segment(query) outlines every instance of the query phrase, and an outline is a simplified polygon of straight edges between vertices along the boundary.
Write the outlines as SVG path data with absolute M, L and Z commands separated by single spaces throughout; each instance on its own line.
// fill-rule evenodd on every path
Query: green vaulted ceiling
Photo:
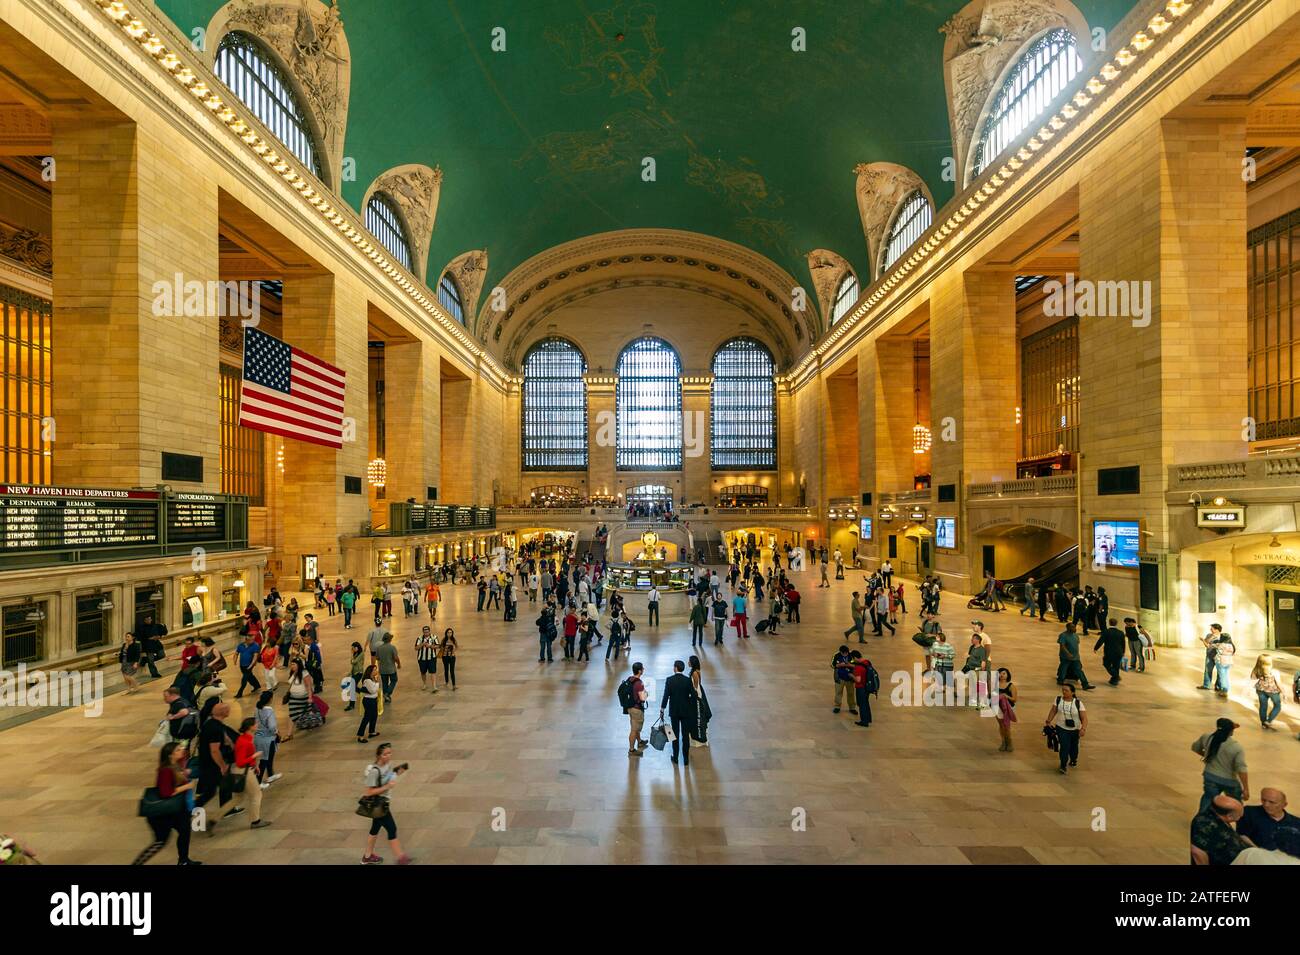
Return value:
M 860 275 L 867 275 L 867 254 L 854 193 L 856 164 L 886 160 L 911 167 L 925 179 L 940 206 L 952 196 L 953 184 L 941 180 L 942 161 L 951 151 L 943 78 L 941 27 L 966 0 L 656 0 L 649 2 L 575 0 L 338 0 L 353 60 L 345 155 L 356 160 L 356 181 L 344 183 L 344 197 L 356 208 L 374 177 L 404 162 L 441 166 L 444 176 L 428 263 L 431 285 L 447 262 L 465 250 L 486 248 L 490 258 L 489 289 L 525 259 L 558 243 L 614 229 L 662 227 L 702 232 L 753 248 L 807 283 L 806 252 L 826 247 L 848 258 Z M 156 0 L 184 33 L 206 26 L 222 0 Z M 1112 28 L 1132 6 L 1132 0 L 1075 0 L 1092 27 Z M 806 30 L 807 52 L 792 52 L 792 29 Z M 496 27 L 505 29 L 506 52 L 492 52 L 492 34 Z M 656 182 L 642 181 L 643 157 L 656 160 Z

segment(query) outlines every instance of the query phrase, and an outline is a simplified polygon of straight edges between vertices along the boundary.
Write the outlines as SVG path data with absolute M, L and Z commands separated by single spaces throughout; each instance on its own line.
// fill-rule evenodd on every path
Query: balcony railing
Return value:
M 690 520 L 709 519 L 720 516 L 728 518 L 739 517 L 754 517 L 804 519 L 812 517 L 812 508 L 803 506 L 765 505 L 729 507 L 713 505 L 701 506 L 695 507 L 679 507 L 673 511 L 678 523 Z M 664 521 L 645 517 L 627 518 L 626 508 L 589 507 L 555 507 L 503 506 L 496 509 L 497 516 L 501 518 L 540 518 L 570 516 L 593 516 L 603 521 L 622 520 L 639 523 L 668 523 Z
M 922 503 L 931 501 L 931 489 L 926 489 L 895 492 L 883 492 L 879 495 L 881 504 L 900 503 Z
M 1213 486 L 1229 487 L 1290 486 L 1300 482 L 1300 456 L 1292 454 L 1259 455 L 1244 459 L 1216 462 L 1208 462 L 1170 466 L 1169 481 L 1171 491 L 1204 489 Z
M 1027 497 L 1074 497 L 1077 485 L 1077 475 L 1071 473 L 1035 478 L 1018 479 L 1010 481 L 968 484 L 967 497 L 971 500 L 992 498 Z

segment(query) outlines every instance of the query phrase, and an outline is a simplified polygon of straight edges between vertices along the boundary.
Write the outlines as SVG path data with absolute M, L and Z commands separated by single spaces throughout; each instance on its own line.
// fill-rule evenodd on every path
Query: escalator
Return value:
M 1036 587 L 1040 590 L 1058 584 L 1067 587 L 1077 586 L 1079 582 L 1078 558 L 1079 554 L 1079 547 L 1075 545 L 1020 575 L 1002 582 L 1003 592 L 1021 603 L 1024 598 L 1024 584 L 1030 576 L 1034 578 Z

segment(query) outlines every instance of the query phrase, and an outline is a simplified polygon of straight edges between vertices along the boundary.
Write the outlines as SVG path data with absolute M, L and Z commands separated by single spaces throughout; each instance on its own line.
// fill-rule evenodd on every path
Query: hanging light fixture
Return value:
M 282 474 L 284 471 L 285 456 L 283 443 L 281 442 L 278 447 L 276 453 L 276 462 L 277 468 Z
M 242 578 L 238 577 L 233 581 L 232 586 L 236 588 L 241 588 L 245 587 L 245 582 Z
M 931 430 L 921 423 L 920 396 L 920 373 L 921 367 L 920 344 L 919 339 L 914 342 L 914 414 L 916 423 L 912 429 L 914 454 L 925 454 L 931 449 Z
M 113 610 L 115 606 L 109 594 L 105 593 L 101 595 L 101 599 L 97 606 L 100 611 L 108 611 Z
M 46 620 L 46 615 L 41 605 L 33 602 L 29 604 L 30 609 L 26 613 L 24 618 L 26 622 L 40 622 Z
M 194 594 L 204 594 L 208 592 L 208 589 L 205 584 L 199 583 L 194 589 Z
M 369 483 L 375 487 L 386 487 L 387 469 L 386 461 L 382 458 L 375 458 L 368 463 L 367 472 Z

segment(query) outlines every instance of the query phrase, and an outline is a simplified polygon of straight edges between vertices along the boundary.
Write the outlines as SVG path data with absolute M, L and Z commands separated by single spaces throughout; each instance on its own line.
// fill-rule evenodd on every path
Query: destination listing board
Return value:
M 156 492 L 103 492 L 84 489 L 0 486 L 0 553 L 14 553 L 71 548 L 83 549 L 100 547 L 157 545 L 160 538 L 158 496 Z
M 209 542 L 224 540 L 226 532 L 226 504 L 215 496 L 193 494 L 169 498 L 167 504 L 167 536 L 169 543 Z

